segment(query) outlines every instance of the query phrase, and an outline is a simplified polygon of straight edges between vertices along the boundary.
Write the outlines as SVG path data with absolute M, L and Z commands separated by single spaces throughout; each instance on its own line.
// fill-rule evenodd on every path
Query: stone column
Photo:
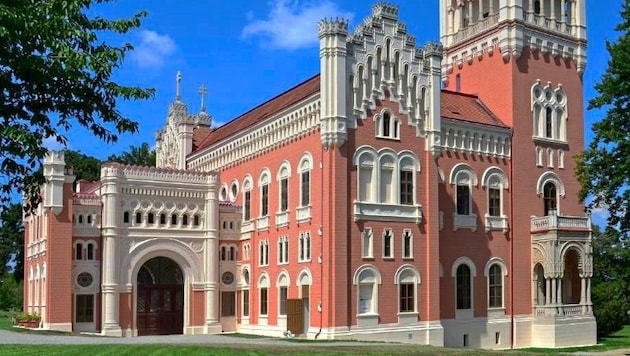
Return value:
M 118 245 L 118 234 L 119 202 L 118 198 L 119 192 L 119 167 L 115 164 L 104 166 L 101 171 L 102 194 L 103 200 L 102 226 L 103 246 L 102 277 L 102 329 L 101 334 L 109 336 L 122 336 L 122 331 L 119 322 L 119 308 L 118 271 L 117 267 L 119 263 L 117 255 Z
M 205 229 L 205 256 L 204 261 L 206 278 L 204 290 L 205 290 L 206 305 L 205 312 L 205 333 L 217 333 L 221 331 L 218 314 L 219 306 L 219 289 L 218 250 L 218 244 L 219 212 L 217 190 L 218 192 L 218 175 L 214 173 L 209 173 L 207 182 L 208 186 L 205 205 L 206 214 Z
M 588 310 L 587 310 L 589 314 L 592 313 L 592 309 L 591 292 L 591 277 L 587 277 L 589 278 L 586 278 L 586 303 L 588 307 Z
M 546 297 L 545 305 L 547 306 L 551 305 L 552 295 L 551 281 L 549 278 L 545 278 L 546 287 L 545 290 L 545 299 Z
M 562 296 L 562 280 L 563 279 L 559 278 L 557 280 L 557 303 L 558 309 L 557 307 L 558 315 L 562 315 L 562 309 L 563 305 Z
M 585 277 L 581 277 L 581 293 L 580 304 L 582 307 L 582 314 L 586 314 L 587 309 L 586 302 L 586 279 Z

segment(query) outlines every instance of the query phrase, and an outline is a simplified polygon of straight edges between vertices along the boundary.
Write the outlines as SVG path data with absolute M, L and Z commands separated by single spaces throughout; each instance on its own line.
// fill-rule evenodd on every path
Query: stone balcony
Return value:
M 590 305 L 582 304 L 570 304 L 568 305 L 547 306 L 547 305 L 534 307 L 534 315 L 536 318 L 553 317 L 573 317 L 587 315 L 592 315 L 592 308 Z
M 590 233 L 591 229 L 591 224 L 590 217 L 568 216 L 549 214 L 551 215 L 539 217 L 531 216 L 531 226 L 530 230 L 532 234 L 538 234 L 553 231 L 583 232 Z

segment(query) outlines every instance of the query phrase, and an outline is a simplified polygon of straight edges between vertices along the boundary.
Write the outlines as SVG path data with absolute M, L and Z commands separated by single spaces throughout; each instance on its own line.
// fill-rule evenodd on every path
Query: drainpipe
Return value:
M 510 340 L 510 348 L 513 349 L 514 347 L 515 336 L 514 338 L 515 330 L 514 305 L 514 193 L 513 170 L 513 158 L 511 149 L 510 149 L 509 172 L 509 183 L 511 186 L 509 189 L 510 204 L 509 225 L 508 236 L 510 243 L 510 252 L 509 254 L 510 258 L 509 267 L 510 299 L 510 323 L 511 327 Z M 510 143 L 512 144 L 514 136 L 514 133 L 512 129 Z
M 323 251 L 323 223 L 324 205 L 323 201 L 324 197 L 324 176 L 323 163 L 324 149 L 322 144 L 320 152 L 320 224 L 318 229 L 318 233 L 320 244 L 320 255 L 319 259 L 320 269 L 320 295 L 323 295 L 323 263 L 322 259 Z M 323 307 L 321 299 L 318 305 L 318 309 L 320 316 L 320 325 L 319 330 L 315 336 L 316 341 L 320 335 L 322 331 L 323 323 Z M 310 302 L 310 295 L 309 297 L 309 304 Z M 311 309 L 309 307 L 309 314 Z M 311 242 L 312 245 L 312 239 Z M 310 294 L 310 288 L 309 291 Z

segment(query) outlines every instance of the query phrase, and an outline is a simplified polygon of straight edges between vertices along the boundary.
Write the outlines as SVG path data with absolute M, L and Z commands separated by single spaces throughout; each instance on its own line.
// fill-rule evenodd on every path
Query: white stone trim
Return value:
M 560 177 L 556 173 L 548 171 L 540 175 L 537 181 L 536 186 L 536 191 L 539 196 L 542 196 L 544 186 L 547 182 L 551 182 L 555 184 L 557 190 L 557 194 L 562 197 L 566 196 L 565 195 L 565 188 L 563 183 Z M 559 206 L 559 201 L 558 204 Z
M 441 145 L 442 149 L 455 152 L 467 152 L 490 157 L 507 158 L 511 157 L 511 130 L 507 128 L 478 124 L 470 122 L 463 122 L 446 118 L 442 118 L 441 129 Z
M 272 115 L 268 118 L 251 126 L 244 130 L 221 140 L 210 146 L 188 155 L 188 168 L 206 171 L 220 170 L 227 167 L 232 166 L 275 149 L 316 131 L 320 125 L 320 92 L 286 109 Z

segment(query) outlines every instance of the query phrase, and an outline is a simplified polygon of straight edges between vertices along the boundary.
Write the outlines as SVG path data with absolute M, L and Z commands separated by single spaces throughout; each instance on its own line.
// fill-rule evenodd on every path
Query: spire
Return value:
M 182 76 L 180 71 L 177 71 L 176 80 L 176 101 L 179 102 L 181 101 L 181 82 Z
M 205 85 L 201 85 L 199 89 L 199 93 L 201 96 L 201 103 L 200 112 L 204 112 L 206 111 L 205 102 L 205 97 L 207 93 L 207 87 L 206 89 Z

